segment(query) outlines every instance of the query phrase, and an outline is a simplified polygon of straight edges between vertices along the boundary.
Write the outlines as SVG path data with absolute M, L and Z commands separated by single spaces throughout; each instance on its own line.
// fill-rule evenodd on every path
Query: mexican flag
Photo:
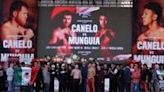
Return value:
M 25 86 L 29 84 L 31 77 L 31 68 L 29 67 L 16 67 L 18 68 L 14 68 L 14 83 L 17 87 L 18 86 L 24 85 Z

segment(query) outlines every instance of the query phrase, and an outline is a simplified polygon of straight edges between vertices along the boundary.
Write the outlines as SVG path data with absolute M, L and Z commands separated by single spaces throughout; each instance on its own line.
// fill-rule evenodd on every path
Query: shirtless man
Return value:
M 137 40 L 137 48 L 140 46 L 140 47 L 145 45 L 142 44 L 146 43 L 159 43 L 154 45 L 154 44 L 151 46 L 154 47 L 154 46 L 156 47 L 155 45 L 159 45 L 163 43 L 164 41 L 164 29 L 160 24 L 159 22 L 161 17 L 162 17 L 162 8 L 159 4 L 154 2 L 149 2 L 151 3 L 146 4 L 144 7 L 142 18 L 143 25 L 146 27 L 146 31 L 145 31 L 140 35 L 139 36 Z M 143 49 L 141 53 L 144 54 L 149 54 L 149 52 L 150 50 L 154 50 L 156 52 L 153 54 L 159 54 L 163 53 L 163 50 L 156 49 L 148 49 L 147 50 L 148 46 L 144 49 Z M 140 49 L 138 49 L 138 50 L 142 50 Z
M 71 71 L 71 75 L 73 79 L 72 81 L 73 87 L 72 92 L 79 92 L 81 81 L 82 83 L 82 76 L 80 68 L 79 70 L 79 65 L 77 64 L 75 64 L 75 66 L 73 70 Z
M 3 45 L 3 50 L 2 50 L 3 52 L 18 53 L 22 53 L 26 52 L 27 49 L 31 48 L 32 48 L 32 41 L 30 40 L 34 35 L 33 31 L 32 30 L 32 29 L 26 27 L 28 15 L 28 6 L 25 2 L 21 1 L 13 1 L 15 2 L 11 3 L 9 15 L 9 20 L 3 23 L 0 30 L 1 34 L 1 40 L 3 44 L 2 47 Z M 30 46 L 28 47 L 26 47 L 28 42 L 29 44 L 30 42 Z M 28 50 L 30 51 L 32 49 Z
M 21 1 L 16 1 L 12 3 L 10 9 L 10 17 L 9 21 L 7 21 L 2 25 L 1 30 L 2 36 L 1 34 L 2 40 L 27 40 L 31 39 L 34 35 L 33 31 L 31 30 L 33 29 L 27 28 L 26 29 L 26 24 L 28 16 L 28 5 L 25 3 Z
M 101 56 L 107 57 L 112 55 L 111 54 L 107 49 L 103 49 L 103 48 L 108 47 L 110 43 L 115 36 L 115 32 L 112 31 L 108 26 L 108 19 L 106 15 L 101 14 L 99 17 L 99 23 L 100 27 L 98 32 L 96 34 L 97 37 L 100 37 L 101 44 L 100 42 L 101 51 L 99 52 L 101 52 Z
M 72 14 L 69 12 L 65 12 L 67 13 L 63 14 L 62 23 L 62 25 L 58 27 L 53 31 L 52 36 L 49 42 L 50 45 L 56 45 L 61 47 L 59 48 L 58 48 L 56 52 L 58 53 L 56 54 L 63 55 L 71 55 L 71 46 L 68 42 L 68 37 L 71 36 L 76 36 L 76 35 L 75 33 L 71 31 L 70 26 L 72 22 Z
M 138 41 L 156 41 L 163 42 L 164 40 L 164 29 L 161 25 L 160 27 L 159 21 L 162 16 L 162 7 L 157 3 L 152 2 L 147 4 L 144 6 L 143 16 L 142 14 L 142 19 L 143 25 L 147 27 L 147 30 L 138 37 Z

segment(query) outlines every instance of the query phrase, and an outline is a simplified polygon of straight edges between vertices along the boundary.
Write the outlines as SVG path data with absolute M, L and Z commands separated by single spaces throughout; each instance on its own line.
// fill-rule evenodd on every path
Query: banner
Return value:
M 21 85 L 25 86 L 29 85 L 31 78 L 31 67 L 24 67 L 20 68 L 22 69 L 22 80 Z
M 16 67 L 18 68 L 14 68 L 14 76 L 15 80 L 14 78 L 14 84 L 18 86 L 22 86 L 20 85 L 26 86 L 30 83 L 31 75 L 31 68 L 29 67 Z
M 38 57 L 44 57 L 45 55 L 56 56 L 54 55 L 67 56 L 65 57 L 73 55 L 71 54 L 76 54 L 81 57 L 91 58 L 95 58 L 99 60 L 106 61 L 117 61 L 126 59 L 130 57 L 131 49 L 131 6 L 127 7 L 120 6 L 102 7 L 97 7 L 91 6 L 93 7 L 81 6 L 57 6 L 51 7 L 46 3 L 47 6 L 42 2 L 39 7 L 40 12 L 39 10 L 40 19 L 39 23 L 38 44 L 38 53 Z
M 162 9 L 163 5 L 164 7 L 163 0 L 153 0 L 155 1 L 148 0 L 150 1 L 142 0 L 137 0 L 135 6 L 134 5 L 133 20 L 133 49 L 132 51 L 134 60 L 142 63 L 143 64 L 147 64 L 150 66 L 155 63 L 162 64 L 164 63 L 164 54 L 163 56 L 164 50 L 164 30 L 163 23 L 164 25 L 163 7 Z
M 36 48 L 35 50 L 36 43 L 36 39 L 37 21 L 38 17 L 37 12 L 37 2 L 38 1 L 34 0 L 30 2 L 23 0 L 3 0 L 2 4 L 3 6 L 3 10 L 1 11 L 3 15 L 1 23 L 0 34 L 1 32 L 0 37 L 1 37 L 0 42 L 1 47 L 0 48 L 0 61 L 4 62 L 9 61 L 13 59 L 16 59 L 20 61 L 20 62 L 24 62 L 30 64 L 30 63 L 35 56 L 35 54 Z

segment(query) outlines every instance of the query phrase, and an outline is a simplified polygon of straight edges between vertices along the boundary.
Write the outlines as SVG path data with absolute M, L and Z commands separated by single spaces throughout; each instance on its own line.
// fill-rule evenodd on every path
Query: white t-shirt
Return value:
M 12 81 L 13 79 L 14 73 L 14 69 L 12 67 L 8 67 L 10 68 L 7 68 L 6 72 L 7 78 L 8 81 Z

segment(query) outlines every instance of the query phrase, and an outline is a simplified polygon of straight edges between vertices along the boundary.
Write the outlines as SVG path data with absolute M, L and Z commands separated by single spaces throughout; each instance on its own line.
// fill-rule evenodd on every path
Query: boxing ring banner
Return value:
M 0 61 L 4 62 L 9 61 L 15 61 L 25 62 L 29 64 L 35 56 L 36 46 L 36 39 L 37 35 L 36 30 L 37 32 L 38 13 L 38 8 L 37 1 L 35 0 L 29 2 L 26 0 L 22 1 L 12 0 L 4 0 L 0 2 L 2 11 L 0 11 L 2 15 L 0 16 L 1 21 L 0 22 L 1 23 L 0 30 Z
M 154 0 L 154 2 L 150 1 L 142 0 L 137 0 L 134 5 L 133 12 L 133 23 L 132 48 L 133 58 L 134 60 L 143 63 L 141 64 L 146 64 L 150 67 L 153 66 L 151 65 L 156 63 L 160 64 L 163 64 L 164 62 L 164 54 L 163 56 L 164 50 L 164 29 L 163 25 L 164 23 L 163 8 L 162 8 L 164 5 L 162 0 Z M 153 27 L 152 25 L 153 23 Z
M 100 61 L 118 61 L 125 60 L 129 58 L 131 53 L 131 36 L 132 30 L 131 26 L 132 16 L 131 18 L 132 7 L 123 7 L 119 6 L 107 7 L 102 7 L 74 6 L 76 5 L 68 6 L 46 6 L 42 2 L 39 6 L 39 21 L 38 30 L 39 30 L 37 39 L 38 39 L 37 53 L 38 57 L 43 57 L 46 55 L 54 56 L 56 55 L 68 57 L 72 55 L 73 54 L 75 54 L 82 57 L 90 58 L 94 58 Z

